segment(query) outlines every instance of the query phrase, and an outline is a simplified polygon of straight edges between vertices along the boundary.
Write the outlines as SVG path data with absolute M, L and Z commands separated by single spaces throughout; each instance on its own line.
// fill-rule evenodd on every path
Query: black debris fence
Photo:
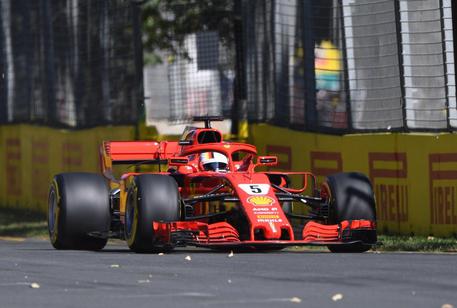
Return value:
M 401 46 L 403 69 L 403 81 L 406 117 L 406 125 L 410 128 L 427 128 L 441 130 L 456 126 L 456 113 L 454 61 L 454 51 L 452 43 L 453 38 L 451 1 L 432 1 L 401 1 L 399 5 L 401 28 Z
M 1 0 L 0 5 L 0 68 L 2 72 L 0 82 L 0 123 L 37 123 L 51 126 L 79 128 L 110 124 L 129 124 L 136 123 L 138 118 L 138 107 L 143 103 L 141 25 L 140 16 L 141 8 L 133 2 L 126 0 L 94 1 L 77 0 Z
M 455 85 L 454 41 L 457 5 L 448 0 L 407 1 L 403 0 L 368 0 L 364 1 L 342 0 L 279 0 L 273 1 L 243 0 L 243 34 L 245 66 L 241 72 L 237 70 L 236 75 L 244 75 L 246 92 L 247 116 L 252 122 L 267 122 L 282 126 L 305 130 L 340 134 L 349 132 L 430 130 L 439 131 L 453 130 L 457 124 Z
M 278 125 L 309 130 L 347 130 L 347 103 L 346 82 L 343 58 L 342 21 L 341 5 L 334 5 L 335 1 L 328 0 L 320 1 L 259 1 L 244 1 L 244 25 L 246 65 L 245 71 L 246 77 L 248 119 L 258 122 L 267 121 Z
M 144 72 L 145 77 L 146 121 L 152 124 L 165 119 L 174 123 L 183 123 L 190 122 L 193 116 L 214 115 L 222 115 L 228 118 L 232 118 L 234 94 L 235 70 L 235 40 L 240 33 L 236 33 L 234 29 L 235 20 L 234 5 L 235 1 L 231 0 L 207 1 L 190 1 L 170 0 L 161 2 L 148 1 L 144 5 L 145 36 L 152 38 L 145 43 L 152 41 L 153 47 L 147 45 L 145 51 L 146 64 Z M 169 39 L 163 49 L 157 48 L 157 41 L 163 42 L 159 34 L 163 32 L 168 33 Z M 163 26 L 159 28 L 158 24 Z
M 65 0 L 1 0 L 0 8 L 0 123 L 25 122 L 76 128 L 110 124 L 133 124 L 143 117 L 143 103 L 147 123 L 154 125 L 157 121 L 188 122 L 195 115 L 223 115 L 235 122 L 245 118 L 254 123 L 268 123 L 300 130 L 341 134 L 355 132 L 390 131 L 453 131 L 457 126 L 457 109 L 455 81 L 454 39 L 457 27 L 457 4 L 450 0 L 318 0 L 237 0 L 191 1 L 172 0 L 154 1 L 113 0 L 107 1 Z M 155 59 L 160 61 L 149 61 L 151 49 Z
M 400 33 L 397 32 L 396 11 L 396 1 L 386 0 L 380 1 L 371 0 L 362 2 L 343 1 L 343 16 L 345 24 L 345 32 L 347 73 L 349 81 L 352 125 L 354 129 L 397 129 L 403 127 L 402 88 L 401 71 L 399 52 Z
M 189 35 L 186 39 L 184 48 L 187 50 L 187 57 L 178 56 L 170 60 L 169 65 L 170 95 L 170 121 L 186 121 L 194 116 L 213 115 L 223 115 L 230 118 L 233 101 L 233 85 L 234 73 L 232 55 L 230 47 L 223 45 L 217 31 L 206 31 Z

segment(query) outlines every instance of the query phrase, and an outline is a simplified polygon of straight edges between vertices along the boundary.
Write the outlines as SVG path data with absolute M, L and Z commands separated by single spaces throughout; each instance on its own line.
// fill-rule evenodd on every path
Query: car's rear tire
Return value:
M 329 224 L 337 224 L 346 220 L 363 220 L 376 221 L 376 215 L 375 200 L 372 186 L 368 178 L 360 173 L 352 172 L 350 173 L 340 173 L 329 176 L 322 186 L 321 192 L 325 198 L 329 199 Z M 333 252 L 364 252 L 370 249 L 372 244 L 376 243 L 376 232 L 371 229 L 366 231 L 358 231 L 358 236 L 355 240 L 362 238 L 365 242 L 361 243 L 333 245 L 328 246 L 329 250 Z
M 107 237 L 95 237 L 90 235 L 91 233 L 106 234 L 109 232 L 111 219 L 109 201 L 109 195 L 105 180 L 102 176 L 96 174 L 86 173 L 63 173 L 55 176 L 50 187 L 48 202 L 48 229 L 51 242 L 54 248 L 59 249 L 96 250 L 102 249 L 107 244 Z
M 171 176 L 151 174 L 144 174 L 135 177 L 132 185 L 129 190 L 127 200 L 125 216 L 125 236 L 129 248 L 136 252 L 150 252 L 168 250 L 173 248 L 170 243 L 161 243 L 159 239 L 155 236 L 153 228 L 153 222 L 171 222 L 180 220 L 180 197 L 176 181 Z

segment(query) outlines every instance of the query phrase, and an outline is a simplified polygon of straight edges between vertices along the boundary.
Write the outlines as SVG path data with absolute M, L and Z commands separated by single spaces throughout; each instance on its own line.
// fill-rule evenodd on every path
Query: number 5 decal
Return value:
M 238 186 L 245 192 L 250 195 L 264 195 L 268 194 L 270 186 L 269 184 L 239 184 Z
M 254 184 L 256 185 L 249 185 L 249 187 L 251 191 L 251 193 L 256 194 L 258 194 L 262 192 L 262 191 L 258 184 Z

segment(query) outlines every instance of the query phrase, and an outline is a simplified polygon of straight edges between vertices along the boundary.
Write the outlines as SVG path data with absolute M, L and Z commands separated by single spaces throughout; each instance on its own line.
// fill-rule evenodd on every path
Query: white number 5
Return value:
M 238 186 L 246 193 L 250 195 L 264 195 L 268 194 L 270 186 L 269 184 L 239 184 Z

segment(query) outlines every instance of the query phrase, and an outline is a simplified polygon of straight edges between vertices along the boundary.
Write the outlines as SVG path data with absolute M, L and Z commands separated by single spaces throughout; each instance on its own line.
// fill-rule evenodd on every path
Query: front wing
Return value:
M 326 246 L 355 244 L 376 245 L 376 227 L 375 222 L 366 220 L 355 220 L 351 221 L 344 221 L 338 224 L 332 225 L 325 225 L 312 221 L 307 223 L 302 231 L 302 240 L 241 240 L 237 231 L 234 227 L 225 222 L 221 222 L 210 224 L 193 221 L 183 221 L 167 223 L 154 222 L 152 227 L 154 228 L 155 240 L 163 244 L 171 244 L 179 246 L 185 246 L 189 245 L 194 246 L 218 249 L 257 248 L 278 248 L 290 246 L 296 246 L 311 245 L 318 246 L 322 245 Z

